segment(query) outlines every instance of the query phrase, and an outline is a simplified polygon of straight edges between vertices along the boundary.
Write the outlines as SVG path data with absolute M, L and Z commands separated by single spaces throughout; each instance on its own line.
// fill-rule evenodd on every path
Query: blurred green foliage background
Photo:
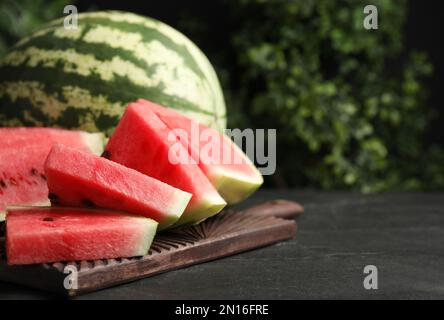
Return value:
M 4 55 L 9 47 L 15 43 L 19 39 L 30 33 L 34 29 L 40 25 L 48 21 L 61 16 L 64 6 L 69 2 L 65 0 L 54 0 L 50 1 L 40 0 L 0 0 L 0 56 Z
M 365 2 L 349 0 L 321 0 L 313 1 L 283 0 L 213 0 L 214 13 L 210 14 L 193 6 L 177 2 L 169 22 L 187 35 L 201 47 L 215 64 L 226 94 L 230 127 L 278 128 L 278 172 L 267 180 L 268 186 L 281 187 L 309 187 L 329 189 L 354 189 L 366 192 L 390 190 L 444 190 L 444 153 L 442 145 L 428 143 L 426 138 L 427 128 L 434 115 L 427 103 L 427 91 L 423 80 L 432 73 L 433 69 L 425 54 L 418 52 L 406 52 L 403 34 L 407 13 L 406 1 L 375 0 L 379 15 L 379 30 L 368 31 L 363 28 Z M 0 0 L 0 55 L 15 41 L 43 22 L 61 15 L 65 1 L 16 1 Z M 81 10 L 95 5 L 102 9 L 116 7 L 105 1 L 80 2 Z M 134 4 L 127 10 L 158 17 L 147 10 L 140 10 Z

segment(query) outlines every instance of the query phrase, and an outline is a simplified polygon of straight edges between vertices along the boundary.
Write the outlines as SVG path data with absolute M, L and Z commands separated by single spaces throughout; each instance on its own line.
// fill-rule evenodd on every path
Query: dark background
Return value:
M 437 112 L 438 116 L 433 122 L 430 128 L 429 135 L 429 139 L 441 144 L 444 140 L 444 114 L 442 94 L 442 90 L 444 82 L 444 41 L 440 35 L 444 30 L 443 22 L 444 20 L 444 11 L 442 1 L 427 1 L 409 1 L 408 19 L 405 30 L 406 44 L 408 49 L 418 49 L 427 52 L 428 55 L 434 67 L 434 72 L 430 79 L 426 80 L 430 90 L 430 104 Z

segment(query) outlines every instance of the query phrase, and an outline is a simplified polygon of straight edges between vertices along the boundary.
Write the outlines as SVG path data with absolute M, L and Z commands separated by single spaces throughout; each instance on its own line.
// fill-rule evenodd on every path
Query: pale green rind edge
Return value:
M 169 227 L 178 221 L 181 217 L 185 211 L 192 197 L 190 193 L 177 189 L 175 193 L 172 201 L 170 207 L 167 208 L 166 213 L 169 216 L 159 224 L 158 231 L 163 230 Z
M 12 210 L 18 208 L 41 208 L 50 207 L 51 205 L 50 200 L 48 199 L 41 202 L 37 202 L 33 204 L 27 205 L 11 205 L 7 206 L 6 210 L 2 212 L 0 212 L 0 222 L 2 222 L 6 220 L 6 214 L 8 210 Z
M 157 222 L 151 219 L 142 217 L 135 218 L 140 220 L 140 224 L 142 228 L 141 235 L 141 237 L 139 241 L 139 245 L 136 249 L 135 247 L 134 256 L 142 256 L 147 255 L 152 244 L 154 238 L 156 234 L 158 226 Z
M 93 133 L 81 132 L 81 135 L 85 144 L 91 152 L 97 155 L 101 155 L 103 153 L 105 145 L 106 139 L 104 134 L 102 133 Z
M 233 172 L 229 172 L 228 170 L 218 170 L 211 178 L 218 191 L 228 204 L 231 205 L 238 203 L 246 199 L 260 187 L 263 183 L 263 179 L 261 174 L 257 170 L 257 175 L 253 177 L 244 176 L 240 175 L 233 175 Z
M 225 170 L 224 167 L 217 167 L 214 171 L 210 173 L 209 179 L 223 198 L 224 198 L 228 205 L 232 205 L 240 202 L 246 199 L 262 185 L 264 181 L 262 175 L 247 155 L 242 150 L 239 146 L 230 139 L 224 135 L 223 137 L 225 142 L 232 144 L 234 151 L 243 159 L 241 159 L 245 164 L 249 165 L 254 174 L 248 175 L 232 170 Z
M 188 224 L 191 224 L 202 221 L 210 217 L 215 215 L 221 211 L 227 204 L 225 200 L 219 195 L 217 197 L 211 196 L 213 197 L 208 197 L 204 198 L 204 200 L 200 202 L 198 208 L 190 212 L 185 216 L 178 221 L 178 222 L 172 226 L 176 227 Z

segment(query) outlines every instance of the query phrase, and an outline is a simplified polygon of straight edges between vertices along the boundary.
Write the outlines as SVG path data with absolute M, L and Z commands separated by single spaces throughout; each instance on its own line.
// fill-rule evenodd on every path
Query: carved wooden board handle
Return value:
M 244 210 L 239 213 L 243 213 L 250 212 L 256 215 L 268 216 L 272 216 L 287 219 L 294 219 L 300 216 L 304 211 L 303 206 L 296 202 L 287 200 L 277 199 L 278 200 L 273 200 L 262 203 L 249 208 Z

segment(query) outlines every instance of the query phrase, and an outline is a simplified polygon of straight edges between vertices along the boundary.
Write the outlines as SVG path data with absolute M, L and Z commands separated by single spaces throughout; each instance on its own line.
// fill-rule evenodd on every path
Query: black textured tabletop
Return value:
M 444 194 L 392 194 L 364 195 L 346 192 L 276 191 L 260 191 L 246 202 L 244 206 L 263 201 L 278 198 L 297 200 L 305 206 L 305 214 L 299 218 L 299 229 L 295 239 L 272 246 L 163 274 L 124 285 L 81 296 L 75 299 L 273 299 L 368 298 L 373 299 L 394 298 L 411 299 L 444 298 Z M 43 299 L 52 297 L 46 293 L 0 282 L 0 299 Z M 377 290 L 366 289 L 364 285 L 364 267 L 373 264 L 377 269 Z

